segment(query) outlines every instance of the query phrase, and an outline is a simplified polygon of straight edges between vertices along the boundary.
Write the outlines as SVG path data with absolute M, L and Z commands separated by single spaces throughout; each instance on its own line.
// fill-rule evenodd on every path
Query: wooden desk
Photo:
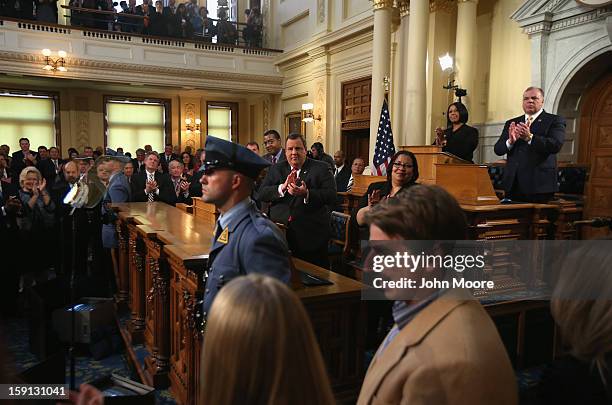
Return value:
M 330 378 L 333 390 L 338 401 L 355 401 L 362 383 L 365 309 L 361 300 L 361 283 L 298 259 L 293 259 L 296 269 L 333 282 L 329 285 L 308 287 L 303 285 L 294 291 L 300 297 L 310 317 Z M 164 250 L 172 269 L 172 275 L 170 287 L 170 310 L 171 340 L 170 359 L 171 365 L 170 376 L 172 393 L 180 404 L 195 404 L 201 377 L 199 372 L 202 338 L 205 328 L 201 313 L 201 302 L 203 295 L 202 273 L 209 255 L 203 252 L 211 248 L 198 245 L 166 245 Z
M 113 205 L 119 212 L 120 223 L 128 220 L 129 236 L 129 245 L 135 247 L 134 255 L 138 255 L 133 261 L 140 264 L 142 271 L 137 273 L 138 265 L 133 266 L 137 270 L 132 273 L 133 285 L 131 289 L 133 297 L 132 304 L 132 318 L 130 324 L 137 330 L 136 341 L 143 341 L 150 354 L 145 359 L 147 383 L 158 388 L 167 387 L 170 383 L 169 377 L 170 363 L 170 286 L 171 269 L 163 250 L 165 244 L 192 244 L 209 249 L 210 241 L 214 224 L 195 217 L 177 208 L 161 203 L 122 203 Z
M 130 276 L 130 293 L 133 298 L 131 324 L 140 325 L 150 355 L 146 360 L 146 383 L 162 387 L 169 383 L 174 396 L 180 404 L 195 404 L 197 399 L 202 336 L 205 326 L 201 315 L 202 299 L 204 286 L 202 274 L 206 266 L 214 224 L 162 203 L 127 203 L 114 205 L 119 212 L 120 229 L 129 228 L 128 243 L 131 248 L 127 250 Z M 354 401 L 362 384 L 365 312 L 361 297 L 361 283 L 294 258 L 295 268 L 331 282 L 331 285 L 308 287 L 302 286 L 296 290 L 310 316 L 328 371 L 336 398 L 340 401 Z

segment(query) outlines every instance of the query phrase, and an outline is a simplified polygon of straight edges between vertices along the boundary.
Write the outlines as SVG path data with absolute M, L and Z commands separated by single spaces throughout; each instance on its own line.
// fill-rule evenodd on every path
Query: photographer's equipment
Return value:
M 101 391 L 104 396 L 104 401 L 105 405 L 154 405 L 155 401 L 154 388 L 149 386 L 144 385 L 115 374 L 110 375 L 93 381 L 88 383 Z
M 70 327 L 66 329 L 70 330 L 70 346 L 69 350 L 70 366 L 70 389 L 74 390 L 76 386 L 75 381 L 75 341 L 87 339 L 87 334 L 91 340 L 92 314 L 95 324 L 98 314 L 106 313 L 102 308 L 94 311 L 94 307 L 87 307 L 92 303 L 76 303 L 76 283 L 77 261 L 76 257 L 77 253 L 77 221 L 74 215 L 76 210 L 83 209 L 100 209 L 100 204 L 106 193 L 106 188 L 112 174 L 113 167 L 108 163 L 113 160 L 124 163 L 127 158 L 120 156 L 103 156 L 98 158 L 71 188 L 63 199 L 64 204 L 72 206 L 71 214 L 73 218 L 72 225 L 72 269 L 70 277 L 70 306 L 68 310 L 70 321 Z M 88 331 L 77 329 L 77 312 L 79 312 L 80 321 L 79 325 L 83 326 L 83 319 L 87 319 Z M 90 158 L 76 158 L 80 161 L 90 161 Z M 65 318 L 58 316 L 58 322 L 65 322 Z M 102 315 L 100 319 L 106 319 Z M 88 309 L 82 311 L 79 309 Z

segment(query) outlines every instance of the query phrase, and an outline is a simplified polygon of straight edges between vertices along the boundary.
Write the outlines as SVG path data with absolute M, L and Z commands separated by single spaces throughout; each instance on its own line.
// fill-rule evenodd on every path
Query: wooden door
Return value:
M 369 139 L 371 96 L 371 88 L 372 82 L 371 77 L 368 77 L 347 82 L 342 83 L 342 100 L 341 147 L 345 154 L 347 162 L 351 165 L 353 158 L 360 157 L 365 159 L 367 166 L 369 161 Z
M 586 189 L 586 200 L 585 219 L 597 217 L 612 217 L 612 74 L 609 74 L 596 83 L 586 95 L 581 114 L 579 157 L 580 163 L 590 163 L 590 174 Z M 586 228 L 585 235 L 590 238 L 612 234 L 608 228 L 590 229 Z
M 353 160 L 358 157 L 364 159 L 366 166 L 369 164 L 369 128 L 365 129 L 359 129 L 342 131 L 341 148 L 345 153 L 346 160 L 347 164 L 351 165 Z

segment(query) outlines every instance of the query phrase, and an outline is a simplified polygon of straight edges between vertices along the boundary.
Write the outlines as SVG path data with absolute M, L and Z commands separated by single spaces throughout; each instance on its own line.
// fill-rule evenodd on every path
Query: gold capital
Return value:
M 393 5 L 393 0 L 372 0 L 373 4 L 374 10 L 377 10 L 385 8 L 391 8 Z
M 400 13 L 400 17 L 405 17 L 403 16 L 409 15 L 410 5 L 409 0 L 398 0 L 396 5 Z

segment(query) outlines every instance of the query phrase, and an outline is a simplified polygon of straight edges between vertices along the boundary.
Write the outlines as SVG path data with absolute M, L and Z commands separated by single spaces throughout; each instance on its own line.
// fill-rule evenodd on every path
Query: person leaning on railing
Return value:
M 247 16 L 246 26 L 243 31 L 243 38 L 247 46 L 252 47 L 261 47 L 262 31 L 262 17 L 260 12 L 258 8 L 254 8 L 250 10 L 246 10 Z
M 218 12 L 219 19 L 216 26 L 217 30 L 217 41 L 218 43 L 235 45 L 238 38 L 237 31 L 235 25 L 231 22 L 227 20 L 227 12 L 223 9 Z

